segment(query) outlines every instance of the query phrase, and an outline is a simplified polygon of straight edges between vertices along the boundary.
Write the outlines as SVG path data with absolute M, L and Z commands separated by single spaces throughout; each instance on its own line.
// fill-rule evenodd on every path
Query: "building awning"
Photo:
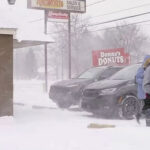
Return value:
M 22 34 L 19 32 L 17 32 L 17 29 L 13 28 L 0 28 L 0 34 L 5 34 L 14 35 L 13 46 L 14 49 L 20 48 L 33 46 L 42 45 L 46 43 L 46 44 L 50 43 L 54 43 L 54 41 L 50 36 L 43 33 L 42 34 L 40 33 L 36 33 L 36 35 L 33 31 L 33 33 L 25 32 L 27 33 L 22 33 Z
M 3 11 L 5 10 L 0 10 L 0 20 L 1 18 L 0 25 L 0 34 L 9 34 L 14 35 L 14 42 L 13 44 L 14 48 L 20 48 L 34 46 L 43 44 L 48 43 L 53 43 L 54 41 L 50 35 L 48 35 L 44 34 L 43 29 L 44 28 L 36 28 L 37 25 L 34 25 L 34 26 L 29 23 L 24 19 L 23 21 L 22 19 L 24 14 L 25 15 L 29 13 L 28 11 L 24 11 L 19 13 L 18 12 L 19 16 L 15 14 L 17 13 L 13 11 L 15 10 Z M 18 21 L 18 20 L 22 20 L 22 21 Z
M 42 45 L 46 43 L 48 44 L 49 43 L 53 43 L 51 42 L 37 41 L 32 41 L 24 40 L 20 42 L 18 42 L 15 38 L 13 42 L 13 47 L 14 49 L 28 47 L 33 46 Z
M 50 36 L 43 33 L 28 32 L 24 33 L 17 32 L 17 33 L 14 37 L 14 46 L 13 46 L 16 50 L 16 48 L 20 48 L 34 46 L 46 44 L 50 43 L 54 43 L 55 42 Z

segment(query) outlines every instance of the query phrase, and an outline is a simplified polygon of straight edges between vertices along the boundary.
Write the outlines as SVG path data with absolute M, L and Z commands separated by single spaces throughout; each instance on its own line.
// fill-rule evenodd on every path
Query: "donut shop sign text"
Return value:
M 94 51 L 92 52 L 93 58 L 93 66 L 103 66 L 118 65 L 129 65 L 130 63 L 130 57 L 128 53 L 125 53 L 123 48 L 119 48 L 117 49 L 112 49 L 102 50 Z
M 73 12 L 84 13 L 86 10 L 86 0 L 28 0 L 28 8 L 41 9 L 56 10 L 60 10 L 69 12 Z

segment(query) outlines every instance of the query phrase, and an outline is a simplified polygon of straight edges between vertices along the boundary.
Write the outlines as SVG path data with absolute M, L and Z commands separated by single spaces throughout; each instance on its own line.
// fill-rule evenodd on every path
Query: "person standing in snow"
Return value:
M 141 106 L 142 104 L 142 107 L 145 102 L 144 101 L 146 98 L 146 94 L 143 88 L 143 84 L 144 74 L 144 69 L 145 71 L 144 65 L 147 59 L 150 59 L 150 55 L 146 55 L 148 56 L 145 56 L 144 60 L 141 66 L 137 71 L 136 76 L 137 90 L 137 96 L 140 101 L 139 100 Z M 139 120 L 141 116 L 142 110 L 145 111 L 143 110 L 144 108 L 144 107 L 140 109 L 140 111 L 136 116 L 136 118 L 139 124 Z
M 143 66 L 144 66 L 144 71 L 145 69 L 144 73 L 143 86 L 143 87 L 145 94 L 146 92 L 146 97 L 144 101 L 145 104 L 144 105 L 143 110 L 145 111 L 146 121 L 146 125 L 149 126 L 150 126 L 150 58 L 148 58 L 145 62 Z

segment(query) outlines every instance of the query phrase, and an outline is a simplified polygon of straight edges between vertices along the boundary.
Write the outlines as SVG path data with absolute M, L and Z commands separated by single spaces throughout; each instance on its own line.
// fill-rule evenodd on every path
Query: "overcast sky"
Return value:
M 150 1 L 148 0 L 102 0 L 99 2 L 100 0 L 87 0 L 87 12 L 81 16 L 84 18 L 90 17 L 90 23 L 98 23 L 111 20 L 133 15 L 148 12 L 150 11 Z M 27 9 L 26 6 L 26 0 L 16 0 L 16 4 L 14 6 L 10 6 L 7 4 L 7 0 L 1 0 L 0 3 L 0 11 L 5 10 L 6 10 L 13 13 L 11 14 L 15 14 L 11 18 L 11 20 L 17 20 L 20 24 L 28 26 L 28 25 L 43 28 L 43 24 L 44 20 L 42 20 L 43 18 L 43 12 L 44 11 Z M 133 18 L 128 19 L 124 20 L 129 23 L 144 21 L 145 21 L 149 20 L 150 16 L 148 13 L 147 15 L 145 15 Z M 101 29 L 114 26 L 117 24 L 119 24 L 124 21 L 115 22 L 101 25 L 95 26 L 89 28 L 92 32 L 95 28 L 100 29 Z M 150 35 L 149 27 L 150 25 L 150 21 L 140 24 L 143 29 L 144 32 L 149 34 Z M 4 13 L 2 18 L 7 17 L 7 13 Z M 1 13 L 0 18 L 1 20 L 2 14 L 2 13 Z M 129 9 L 127 10 L 125 12 L 125 9 Z M 96 3 L 98 4 L 93 4 Z M 106 14 L 108 15 L 103 15 Z
M 86 15 L 91 16 L 90 22 L 91 21 L 94 23 L 98 23 L 115 19 L 121 18 L 138 14 L 148 12 L 150 12 L 150 1 L 148 0 L 105 0 L 95 5 L 90 5 L 92 6 L 87 7 L 87 11 Z M 150 14 L 146 15 L 128 19 L 126 19 L 124 21 L 128 23 L 133 23 L 150 20 Z M 101 29 L 114 26 L 123 22 L 123 20 L 121 21 L 118 21 L 111 23 L 95 26 L 94 26 L 89 29 L 94 30 L 94 28 Z M 141 27 L 145 33 L 150 35 L 149 27 L 150 25 L 150 21 L 148 22 L 137 24 L 142 26 Z M 90 0 L 86 1 L 88 2 L 87 6 L 94 2 L 90 2 Z M 104 15 L 104 14 L 108 14 L 109 15 Z M 95 0 L 96 2 L 99 0 Z

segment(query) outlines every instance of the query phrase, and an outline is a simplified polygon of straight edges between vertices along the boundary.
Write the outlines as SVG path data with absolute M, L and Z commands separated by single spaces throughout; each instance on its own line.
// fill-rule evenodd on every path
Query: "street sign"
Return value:
M 48 14 L 47 18 L 48 16 L 48 18 L 57 19 L 67 19 L 68 21 L 69 15 L 68 17 L 68 13 L 64 13 L 55 11 L 49 11 Z
M 108 66 L 112 65 L 110 66 L 115 65 L 129 65 L 130 63 L 130 55 L 127 53 L 125 53 L 123 48 L 119 48 L 117 49 L 110 49 L 102 50 L 94 51 L 92 52 L 93 58 L 93 66 Z
M 59 10 L 69 12 L 83 13 L 86 12 L 86 0 L 28 0 L 28 8 L 39 9 L 55 10 Z

